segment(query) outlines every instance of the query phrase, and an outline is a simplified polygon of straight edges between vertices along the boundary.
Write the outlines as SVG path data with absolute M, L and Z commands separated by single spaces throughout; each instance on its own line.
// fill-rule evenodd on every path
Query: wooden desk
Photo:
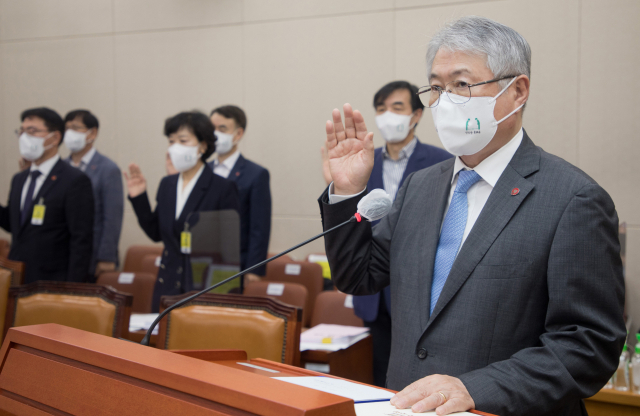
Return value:
M 301 352 L 301 366 L 304 368 L 307 363 L 324 364 L 329 366 L 329 370 L 328 374 L 368 384 L 373 384 L 373 372 L 372 368 L 373 358 L 373 347 L 371 335 L 370 335 L 346 349 L 336 351 L 308 350 Z
M 585 406 L 590 416 L 611 416 L 609 415 L 623 416 L 640 415 L 640 395 L 629 392 L 624 392 L 612 389 L 603 389 L 592 397 L 585 400 Z

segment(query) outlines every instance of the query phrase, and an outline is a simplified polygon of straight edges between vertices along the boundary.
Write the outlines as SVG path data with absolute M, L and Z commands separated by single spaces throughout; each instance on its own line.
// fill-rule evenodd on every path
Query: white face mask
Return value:
M 88 131 L 83 133 L 71 129 L 67 129 L 65 133 L 63 141 L 65 145 L 72 153 L 76 153 L 84 149 L 87 143 L 86 139 L 89 132 Z
M 410 124 L 413 114 L 409 115 L 402 115 L 394 113 L 390 111 L 387 111 L 380 115 L 376 116 L 376 124 L 381 133 L 382 136 L 387 142 L 394 143 L 400 142 L 406 138 L 413 127 Z
M 512 115 L 525 105 L 523 104 L 497 122 L 494 116 L 494 110 L 497 98 L 506 91 L 516 78 L 513 78 L 509 84 L 498 94 L 494 97 L 472 97 L 465 104 L 457 104 L 451 101 L 446 92 L 441 95 L 439 104 L 431 109 L 435 126 L 441 141 L 446 150 L 456 156 L 472 155 L 477 153 L 487 146 L 494 136 L 500 123 Z
M 215 145 L 216 143 L 216 152 L 221 155 L 225 155 L 232 149 L 234 144 L 233 141 L 235 135 L 233 134 L 225 133 L 214 131 L 214 135 L 216 138 Z
M 199 150 L 199 146 L 186 146 L 179 143 L 175 143 L 170 146 L 168 150 L 172 164 L 178 172 L 184 172 L 194 167 L 197 163 L 200 157 Z
M 19 148 L 21 156 L 26 160 L 31 162 L 36 160 L 43 156 L 45 151 L 53 146 L 44 147 L 44 141 L 53 135 L 53 133 L 51 133 L 44 138 L 30 135 L 24 131 L 19 138 Z

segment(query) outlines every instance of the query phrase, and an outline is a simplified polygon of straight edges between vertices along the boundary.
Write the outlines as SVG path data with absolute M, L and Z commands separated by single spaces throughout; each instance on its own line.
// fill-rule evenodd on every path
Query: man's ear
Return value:
M 235 143 L 238 143 L 243 137 L 244 133 L 244 129 L 241 127 L 239 127 L 237 131 L 238 131 L 237 135 L 237 139 L 233 142 Z
M 93 129 L 89 129 L 89 132 L 87 136 L 87 140 L 91 140 L 95 141 L 96 137 L 97 139 L 98 132 L 98 128 L 91 128 Z
M 52 141 L 52 144 L 54 144 L 54 146 L 60 146 L 61 142 L 62 142 L 63 136 L 61 132 L 57 130 L 55 130 L 53 136 L 51 137 Z
M 530 79 L 525 75 L 521 75 L 514 81 L 515 89 L 515 94 L 516 92 L 515 101 L 516 107 L 523 105 L 527 101 L 529 97 Z
M 423 114 L 423 109 L 417 109 L 414 114 L 412 118 L 413 124 L 417 125 L 421 119 L 421 118 Z

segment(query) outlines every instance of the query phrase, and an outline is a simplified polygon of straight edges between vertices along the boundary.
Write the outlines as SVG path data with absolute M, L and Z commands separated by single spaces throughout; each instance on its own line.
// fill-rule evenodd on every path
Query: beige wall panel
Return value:
M 272 229 L 270 241 L 269 252 L 277 253 L 296 245 L 322 232 L 322 226 L 319 214 L 316 218 L 308 217 L 286 217 L 274 216 L 272 223 Z M 324 238 L 321 238 L 288 254 L 297 260 L 305 260 L 309 253 L 325 253 L 324 242 Z
M 54 1 L 48 0 L 0 0 L 0 39 L 3 41 L 15 39 L 27 39 L 57 36 L 82 35 L 112 32 L 112 0 L 58 0 Z
M 108 37 L 93 37 L 60 40 L 5 43 L 2 48 L 2 82 L 4 90 L 2 97 L 4 110 L 2 120 L 4 137 L 14 137 L 13 132 L 20 124 L 20 115 L 23 110 L 34 107 L 45 106 L 52 108 L 64 117 L 67 111 L 79 108 L 90 109 L 98 117 L 101 124 L 99 137 L 96 146 L 99 151 L 114 159 L 117 157 L 117 144 L 114 139 L 114 87 L 113 40 Z M 15 172 L 19 155 L 18 140 L 10 140 L 7 144 L 3 158 L 11 172 Z M 63 144 L 60 148 L 62 156 L 69 154 Z
M 376 13 L 363 15 L 249 25 L 245 27 L 245 109 L 248 115 L 248 131 L 252 139 L 244 143 L 243 152 L 270 170 L 274 215 L 318 215 L 317 198 L 325 187 L 320 168 L 320 149 L 326 139 L 325 123 L 331 116 L 331 110 L 348 102 L 363 112 L 370 129 L 374 128 L 372 98 L 378 88 L 393 78 L 393 44 L 392 13 Z
M 582 7 L 582 34 L 580 72 L 580 93 L 579 156 L 580 166 L 610 193 L 616 205 L 620 219 L 636 226 L 640 225 L 640 195 L 638 191 L 638 180 L 640 176 L 636 164 L 640 157 L 640 147 L 638 137 L 640 129 L 640 79 L 637 75 L 640 64 L 640 27 L 638 23 L 640 16 L 640 2 L 633 0 L 615 0 L 604 3 L 599 1 L 584 1 Z M 640 245 L 632 248 L 635 255 L 640 257 Z M 622 84 L 622 88 L 608 88 Z
M 452 3 L 464 4 L 468 3 L 479 2 L 486 2 L 486 0 L 423 0 L 395 0 L 395 7 L 398 9 L 410 7 L 422 7 L 437 6 L 446 5 Z M 496 1 L 494 0 L 488 0 L 491 1 Z
M 214 107 L 231 101 L 238 102 L 242 92 L 241 73 L 241 29 L 237 27 L 216 28 L 116 36 L 116 77 L 117 89 L 116 102 L 118 125 L 117 137 L 124 149 L 119 158 L 121 166 L 125 167 L 134 162 L 139 164 L 147 180 L 150 197 L 153 202 L 160 180 L 165 174 L 165 156 L 167 149 L 167 139 L 163 134 L 164 120 L 182 111 L 197 109 L 207 114 Z
M 520 1 L 495 1 L 401 11 L 396 12 L 396 76 L 400 79 L 406 79 L 420 86 L 428 84 L 425 56 L 429 39 L 446 22 L 467 15 L 478 15 L 487 17 L 514 28 L 526 38 L 532 49 L 532 76 L 531 93 L 524 120 L 524 127 L 536 144 L 572 163 L 576 163 L 578 87 L 576 73 L 578 65 L 578 0 L 569 0 L 560 2 L 553 0 L 539 0 L 534 2 Z M 417 131 L 419 137 L 431 144 L 439 144 L 429 109 L 422 122 Z M 564 86 L 558 90 L 559 76 Z
M 234 23 L 242 21 L 242 0 L 114 0 L 114 20 L 116 32 L 129 31 L 155 30 L 193 27 Z
M 393 0 L 307 0 L 303 1 L 297 0 L 272 0 L 268 1 L 260 0 L 244 0 L 244 18 L 245 22 L 270 20 L 277 19 L 287 19 L 305 17 L 315 17 L 331 15 L 338 15 L 358 13 L 364 13 L 379 10 L 388 10 L 393 8 Z

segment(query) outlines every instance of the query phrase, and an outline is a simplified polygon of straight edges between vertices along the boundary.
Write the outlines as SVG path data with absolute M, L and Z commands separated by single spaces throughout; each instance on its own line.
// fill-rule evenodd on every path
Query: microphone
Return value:
M 166 308 L 154 321 L 141 341 L 141 345 L 149 346 L 150 337 L 154 329 L 163 317 L 164 317 L 172 310 L 179 307 L 212 290 L 260 267 L 280 257 L 305 245 L 350 223 L 357 222 L 361 222 L 363 218 L 370 222 L 376 221 L 387 215 L 391 208 L 392 204 L 392 199 L 383 189 L 375 189 L 360 200 L 357 206 L 357 212 L 348 220 L 305 241 L 274 256 L 244 270 L 222 281 L 204 289 Z

